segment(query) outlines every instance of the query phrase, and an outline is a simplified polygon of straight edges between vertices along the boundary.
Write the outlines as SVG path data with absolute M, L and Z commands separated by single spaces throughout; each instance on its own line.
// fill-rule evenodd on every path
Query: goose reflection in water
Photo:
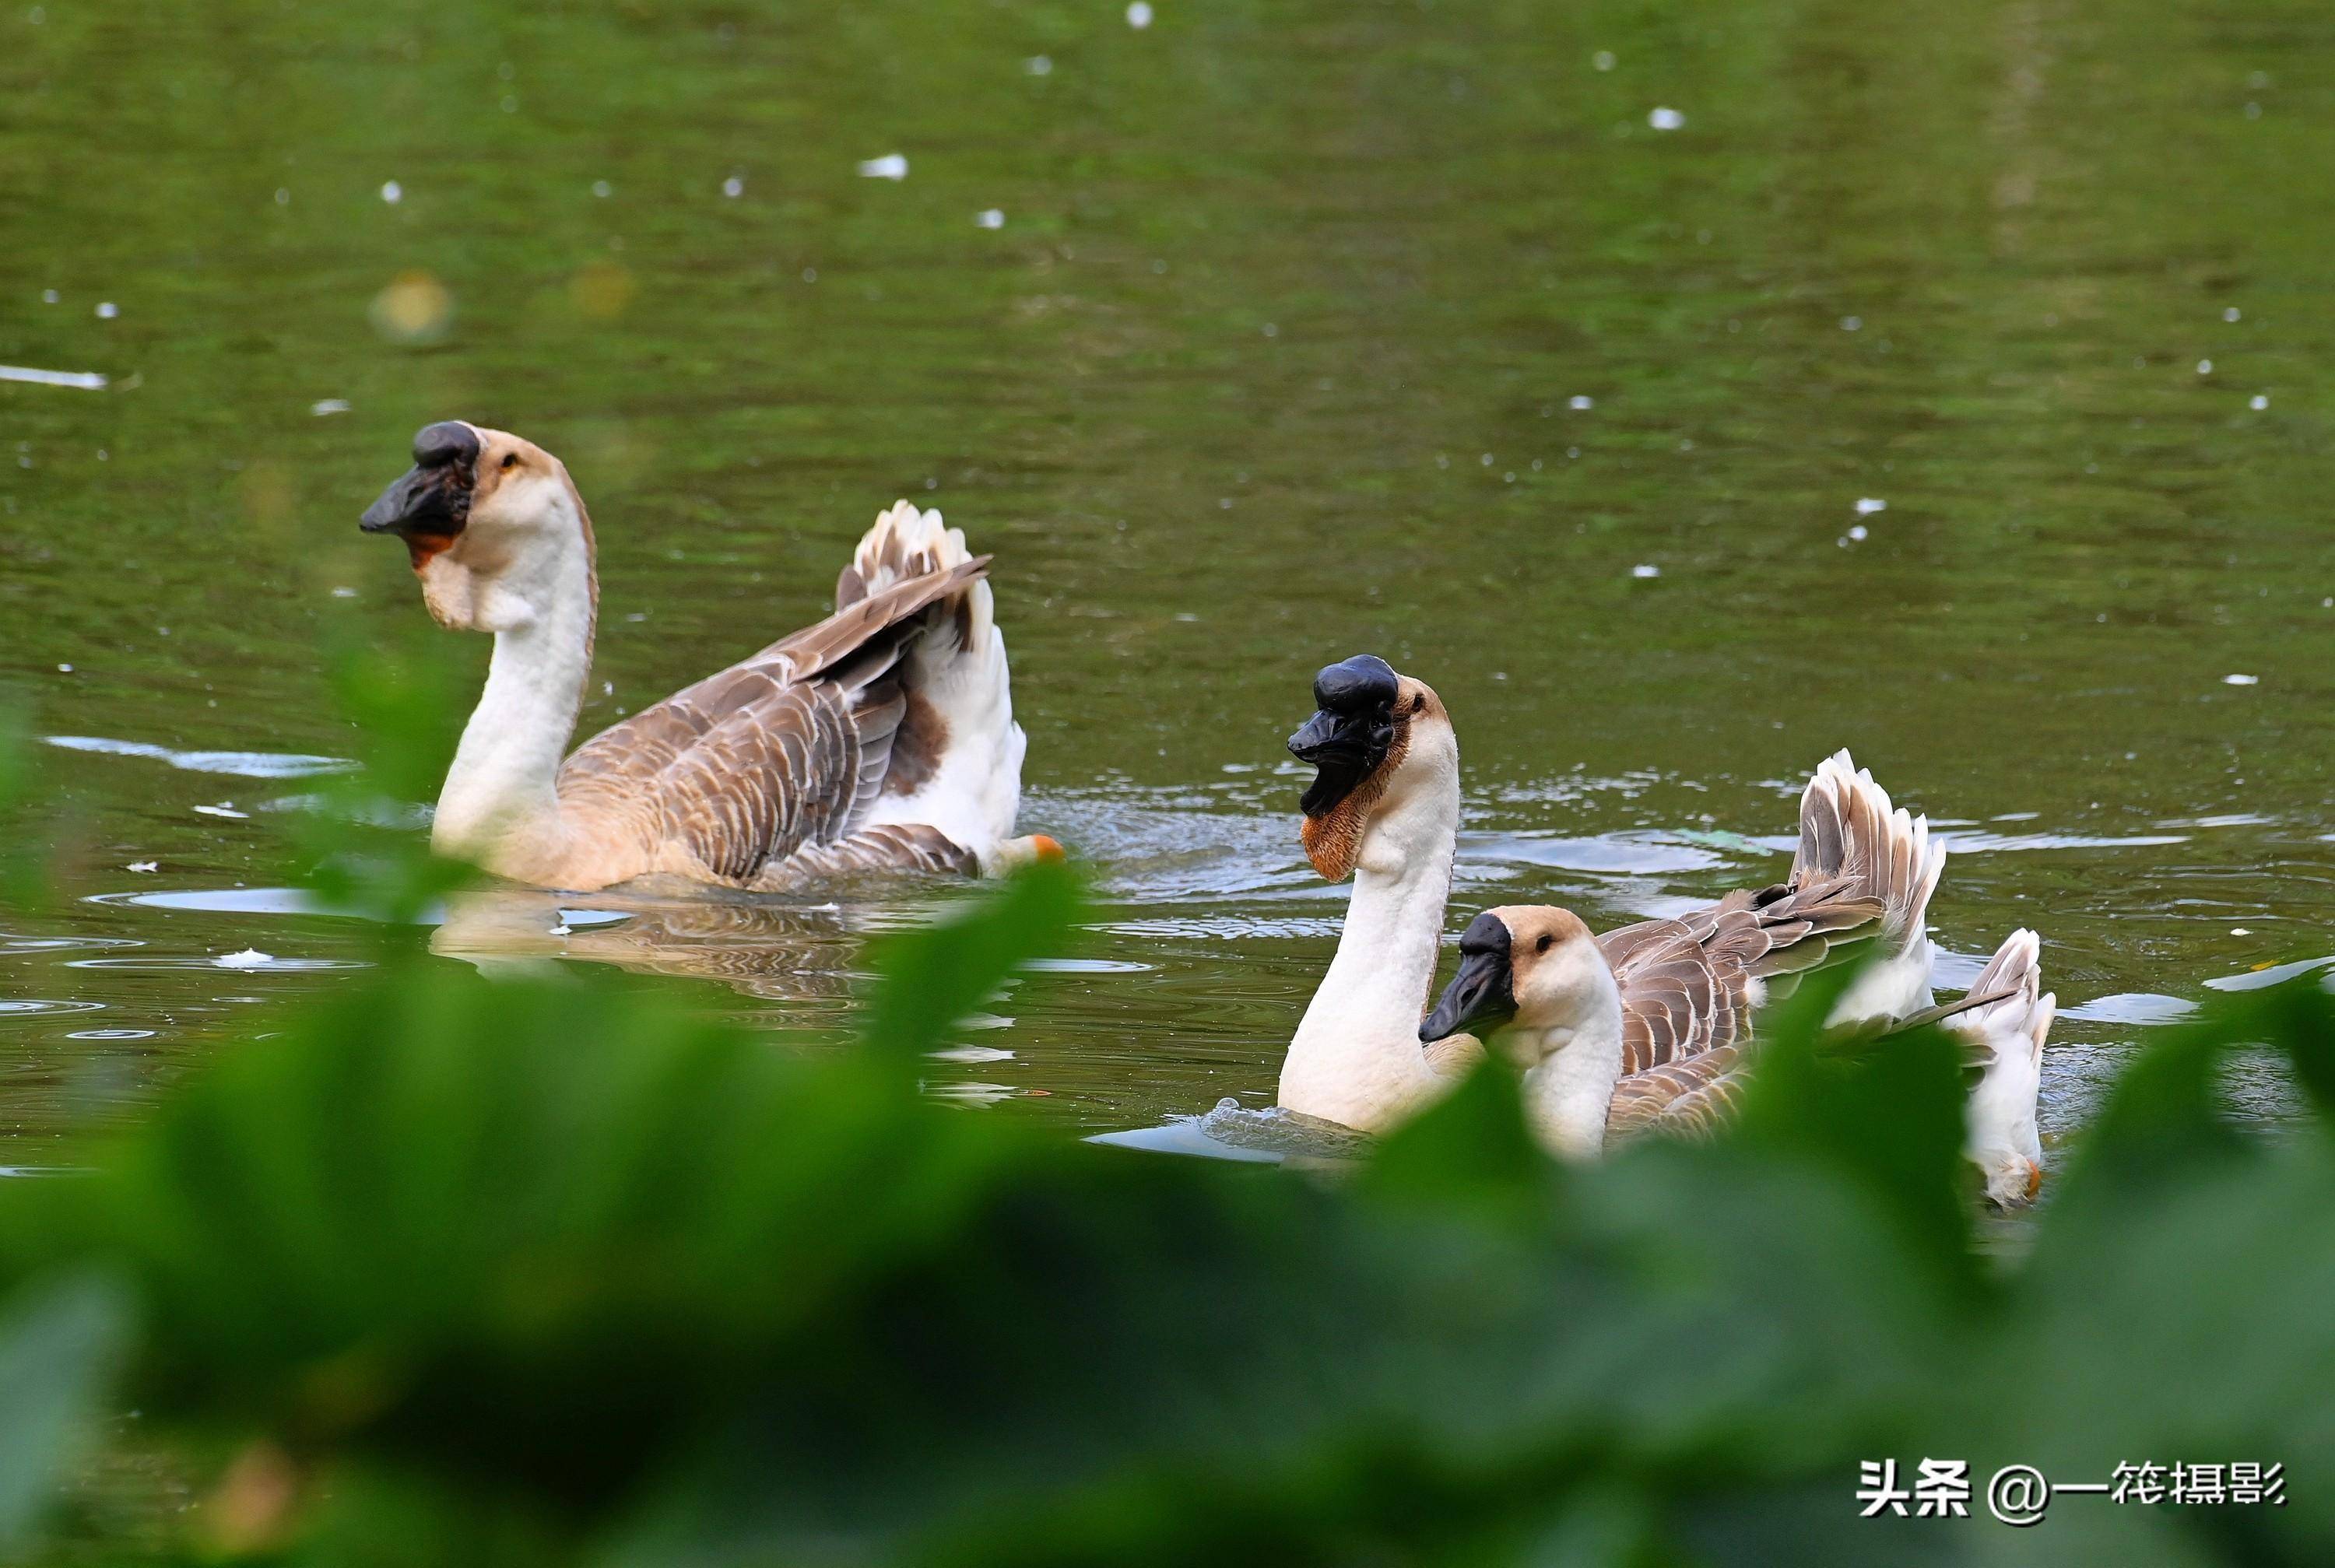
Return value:
M 747 997 L 790 1002 L 847 1001 L 860 957 L 866 917 L 833 904 L 812 905 L 628 896 L 621 905 L 575 895 L 506 887 L 469 891 L 448 899 L 444 920 L 431 937 L 431 953 L 467 962 L 490 976 L 548 973 L 562 960 L 606 964 L 639 973 L 720 981 Z

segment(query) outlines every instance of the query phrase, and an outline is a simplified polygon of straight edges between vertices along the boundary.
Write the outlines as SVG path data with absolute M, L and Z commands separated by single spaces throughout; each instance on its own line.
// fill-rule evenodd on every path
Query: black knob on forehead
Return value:
M 1459 944 L 1462 953 L 1507 953 L 1511 945 L 1511 934 L 1505 924 L 1495 915 L 1488 911 L 1477 915 L 1464 930 Z
M 418 432 L 413 441 L 413 457 L 416 466 L 425 468 L 444 466 L 459 462 L 465 465 L 475 464 L 480 450 L 478 437 L 472 429 L 462 421 L 448 421 L 427 425 Z
M 1398 694 L 1398 677 L 1386 661 L 1371 655 L 1356 655 L 1321 670 L 1313 684 L 1313 694 L 1318 707 L 1333 711 L 1350 713 L 1379 709 L 1391 704 Z

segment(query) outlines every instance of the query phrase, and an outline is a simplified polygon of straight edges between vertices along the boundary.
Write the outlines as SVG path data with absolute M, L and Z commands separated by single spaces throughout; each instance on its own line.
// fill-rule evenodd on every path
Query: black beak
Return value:
M 1300 806 L 1308 817 L 1316 817 L 1334 808 L 1381 764 L 1393 743 L 1392 706 L 1399 690 L 1396 674 L 1383 661 L 1369 655 L 1359 655 L 1323 669 L 1313 682 L 1317 711 L 1286 742 L 1293 756 L 1317 768 L 1317 778 L 1305 792 Z
M 459 421 L 442 421 L 420 431 L 414 440 L 415 466 L 393 483 L 361 515 L 360 525 L 364 533 L 392 533 L 410 537 L 417 534 L 449 538 L 460 533 L 467 521 L 480 445 L 475 431 Z
M 1513 988 L 1509 933 L 1498 917 L 1487 913 L 1478 916 L 1462 936 L 1460 967 L 1418 1031 L 1422 1043 L 1429 1043 L 1462 1032 L 1486 1033 L 1504 1024 L 1517 1011 Z

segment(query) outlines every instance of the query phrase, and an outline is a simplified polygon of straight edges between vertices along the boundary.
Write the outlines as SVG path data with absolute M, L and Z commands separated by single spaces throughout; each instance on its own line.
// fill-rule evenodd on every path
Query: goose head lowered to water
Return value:
M 1575 1158 L 1596 1155 L 1612 1137 L 1658 1128 L 1700 1135 L 1732 1113 L 1750 1057 L 1752 1014 L 1766 996 L 1770 977 L 1788 979 L 1825 950 L 1822 922 L 1788 893 L 1764 905 L 1749 899 L 1717 906 L 1713 918 L 1651 923 L 1598 938 L 1573 912 L 1552 906 L 1507 906 L 1479 914 L 1462 934 L 1459 967 L 1419 1033 L 1424 1041 L 1465 1030 L 1486 1038 L 1490 1053 L 1521 1071 L 1527 1118 L 1551 1151 Z M 2036 1070 L 2055 999 L 2039 993 L 2039 941 L 2022 929 L 2004 942 L 1961 1003 L 1880 1025 L 1884 1034 L 1910 1022 L 1934 1021 L 1962 1038 L 1983 1075 L 1967 1107 L 1967 1153 L 1984 1176 L 1988 1198 L 2001 1207 L 2030 1202 L 2043 1177 L 2035 1125 Z
M 514 880 L 584 892 L 644 877 L 774 893 L 859 873 L 993 871 L 1061 849 L 1041 835 L 1013 839 L 1024 740 L 1013 720 L 1003 639 L 994 625 L 986 557 L 970 555 L 961 532 L 903 502 L 879 516 L 838 579 L 834 614 L 617 724 L 566 756 L 591 665 L 598 595 L 592 520 L 563 462 L 538 445 L 508 432 L 451 420 L 424 427 L 413 442 L 413 465 L 362 515 L 362 528 L 404 542 L 429 611 L 441 624 L 496 638 L 485 690 L 465 730 L 437 807 L 432 847 Z

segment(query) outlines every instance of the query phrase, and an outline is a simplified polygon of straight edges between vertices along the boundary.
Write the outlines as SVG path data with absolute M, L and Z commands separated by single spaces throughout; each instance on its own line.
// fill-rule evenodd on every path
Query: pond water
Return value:
M 2335 952 L 2335 835 L 2324 757 L 2335 570 L 2323 518 L 2335 328 L 2323 306 L 2335 24 L 2321 7 L 1950 1 L 1897 15 L 1843 5 L 1171 4 L 1138 29 L 1116 5 L 750 6 L 110 6 L 56 0 L 0 16 L 0 363 L 57 376 L 0 381 L 0 682 L 30 710 L 57 831 L 58 899 L 0 920 L 0 1166 L 30 1167 L 252 1030 L 257 1004 L 333 987 L 366 952 L 364 934 L 280 893 L 284 810 L 354 744 L 326 689 L 327 649 L 431 636 L 401 552 L 354 526 L 424 421 L 460 416 L 522 431 L 567 459 L 598 522 L 605 613 L 587 727 L 607 722 L 819 614 L 853 539 L 897 495 L 937 507 L 990 551 L 1029 750 L 1024 829 L 1052 832 L 1094 866 L 1101 901 L 1085 954 L 1030 977 L 931 1079 L 935 1091 L 1086 1132 L 1271 1097 L 1282 1046 L 1330 953 L 1344 900 L 1298 857 L 1289 733 L 1320 664 L 1369 650 L 1437 687 L 1459 726 L 1468 807 L 1451 928 L 1495 902 L 1564 901 L 1600 925 L 1779 875 L 1799 781 L 1842 745 L 1946 831 L 1954 853 L 1933 915 L 1959 978 L 2014 924 L 2037 925 L 2063 1010 L 2043 1082 L 2049 1131 L 2078 1126 L 2119 1060 L 2205 988 Z M 460 907 L 438 940 L 451 962 L 603 961 L 656 973 L 781 1039 L 832 1038 L 867 930 L 916 916 L 931 892 L 825 908 L 634 905 L 615 922 L 522 894 Z M 2274 1117 L 2285 1091 L 2267 1075 L 2243 1095 Z

